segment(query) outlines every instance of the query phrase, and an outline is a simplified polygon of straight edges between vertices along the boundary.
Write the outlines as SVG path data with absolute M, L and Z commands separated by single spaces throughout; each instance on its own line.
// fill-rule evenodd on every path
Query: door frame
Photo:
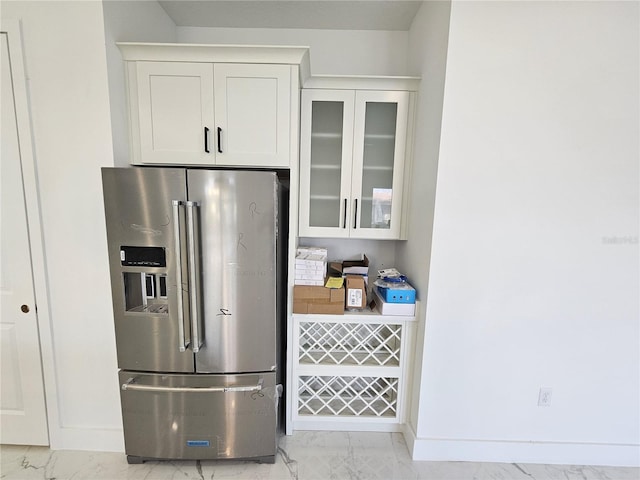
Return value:
M 37 322 L 39 333 L 40 351 L 43 375 L 47 423 L 50 447 L 54 447 L 59 443 L 59 414 L 55 376 L 53 342 L 44 245 L 37 172 L 28 95 L 28 79 L 24 64 L 22 32 L 19 20 L 3 19 L 0 22 L 0 31 L 7 34 L 16 116 L 27 220 L 29 232 L 29 245 L 31 252 L 32 270 Z

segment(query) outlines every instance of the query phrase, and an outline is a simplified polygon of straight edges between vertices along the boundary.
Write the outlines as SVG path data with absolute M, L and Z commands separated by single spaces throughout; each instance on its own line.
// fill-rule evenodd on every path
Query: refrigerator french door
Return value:
M 274 171 L 232 171 L 142 167 L 138 168 L 102 168 L 103 184 L 125 444 L 127 457 L 130 463 L 151 459 L 202 459 L 247 458 L 270 462 L 275 461 L 278 400 L 280 394 L 279 343 L 281 324 L 278 299 L 280 260 L 278 235 L 283 193 Z

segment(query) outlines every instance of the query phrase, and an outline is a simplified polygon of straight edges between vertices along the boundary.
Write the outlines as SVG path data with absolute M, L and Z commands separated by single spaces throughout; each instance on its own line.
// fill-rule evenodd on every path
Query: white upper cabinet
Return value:
M 289 66 L 277 65 L 257 65 L 217 64 L 214 70 L 214 86 L 216 129 L 216 163 L 226 165 L 251 166 L 267 165 L 277 167 L 289 167 L 290 137 L 290 79 L 291 75 Z
M 217 165 L 271 167 L 289 167 L 290 144 L 291 66 L 285 65 L 218 64 L 179 62 L 136 62 L 136 88 L 138 107 L 132 118 L 137 115 L 139 131 L 139 157 L 134 153 L 135 163 L 154 164 Z
M 292 161 L 297 161 L 297 140 L 299 109 L 300 64 L 308 64 L 308 49 L 301 47 L 247 47 L 235 46 L 120 43 L 120 48 L 127 66 L 128 91 L 132 164 L 204 165 L 277 168 L 289 168 Z
M 209 130 L 214 128 L 214 93 L 213 89 L 214 69 L 212 64 L 198 63 L 155 62 L 136 62 L 136 90 L 139 107 L 132 112 L 132 118 L 137 117 L 138 132 L 139 146 L 136 157 L 137 163 L 166 164 L 182 163 L 195 165 L 215 163 Z
M 303 89 L 302 100 L 300 170 L 300 216 L 299 235 L 305 237 L 322 237 L 388 239 L 403 239 L 403 192 L 405 185 L 406 152 L 412 98 L 408 91 L 342 90 Z

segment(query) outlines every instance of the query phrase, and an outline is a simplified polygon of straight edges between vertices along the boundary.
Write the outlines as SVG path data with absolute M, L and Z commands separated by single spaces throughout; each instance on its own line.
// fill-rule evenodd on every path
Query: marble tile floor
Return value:
M 234 461 L 183 461 L 147 462 L 141 465 L 128 465 L 124 454 L 118 453 L 74 451 L 52 451 L 45 447 L 0 445 L 0 479 L 5 480 L 205 480 L 235 479 L 242 480 L 401 480 L 409 479 L 452 480 L 640 480 L 640 469 L 634 468 L 461 462 L 417 462 L 410 459 L 403 436 L 399 434 L 381 433 L 327 432 L 297 432 L 292 436 L 280 438 L 277 460 L 273 465 Z

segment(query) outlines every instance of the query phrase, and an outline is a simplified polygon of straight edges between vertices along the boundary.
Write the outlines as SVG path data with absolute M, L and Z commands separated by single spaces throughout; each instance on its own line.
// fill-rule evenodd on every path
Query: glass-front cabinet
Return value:
M 310 89 L 302 92 L 301 152 L 300 163 L 300 236 L 387 239 L 400 239 L 401 233 L 402 200 L 410 93 L 405 91 L 337 90 Z

